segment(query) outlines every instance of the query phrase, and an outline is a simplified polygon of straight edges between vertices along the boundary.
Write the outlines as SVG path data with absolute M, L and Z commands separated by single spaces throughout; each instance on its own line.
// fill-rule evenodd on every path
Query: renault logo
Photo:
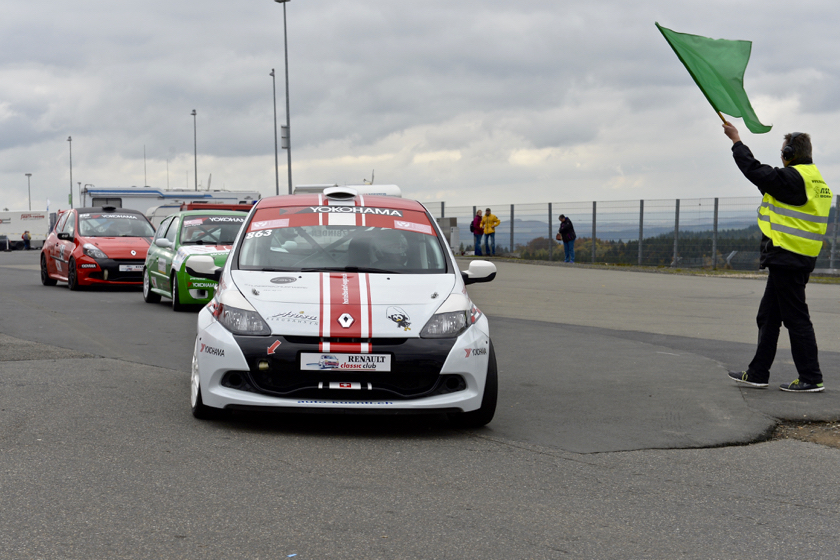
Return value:
M 348 328 L 352 325 L 354 321 L 353 317 L 347 313 L 343 313 L 337 320 L 343 328 Z

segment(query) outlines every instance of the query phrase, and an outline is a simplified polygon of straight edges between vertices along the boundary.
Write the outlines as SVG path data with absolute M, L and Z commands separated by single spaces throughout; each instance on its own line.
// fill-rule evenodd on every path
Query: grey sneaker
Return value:
M 825 390 L 823 383 L 814 384 L 800 381 L 798 378 L 790 383 L 780 385 L 780 390 L 788 392 L 798 392 L 802 393 L 807 392 L 822 392 Z
M 759 381 L 752 375 L 751 375 L 746 371 L 742 371 L 740 372 L 729 372 L 728 374 L 730 378 L 739 383 L 758 388 L 767 388 L 769 383 L 765 381 L 763 382 Z

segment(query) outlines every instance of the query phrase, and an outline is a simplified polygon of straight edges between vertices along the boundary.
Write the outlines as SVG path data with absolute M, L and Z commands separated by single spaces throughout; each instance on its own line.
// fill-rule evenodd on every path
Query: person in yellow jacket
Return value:
M 756 318 L 759 334 L 758 348 L 746 371 L 728 373 L 739 384 L 761 388 L 768 386 L 771 365 L 774 360 L 781 324 L 788 329 L 792 356 L 799 377 L 794 381 L 779 386 L 784 392 L 824 392 L 823 376 L 820 369 L 815 335 L 805 298 L 805 288 L 823 244 L 833 195 L 812 160 L 812 148 L 809 134 L 796 132 L 785 135 L 781 156 L 784 167 L 778 168 L 759 163 L 748 148 L 741 141 L 737 129 L 729 123 L 724 123 L 724 134 L 733 141 L 732 153 L 741 172 L 764 194 L 758 213 L 758 224 L 762 233 L 760 267 L 769 271 L 766 287 Z
M 484 234 L 484 254 L 487 256 L 495 256 L 495 229 L 501 222 L 498 217 L 492 214 L 490 208 L 487 208 L 480 224 Z

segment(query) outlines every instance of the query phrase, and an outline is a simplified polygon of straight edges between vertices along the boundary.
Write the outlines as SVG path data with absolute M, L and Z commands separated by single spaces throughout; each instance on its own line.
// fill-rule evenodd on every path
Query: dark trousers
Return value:
M 785 325 L 789 335 L 792 355 L 800 381 L 808 383 L 821 383 L 823 379 L 818 360 L 818 352 L 815 335 L 805 298 L 805 288 L 811 273 L 802 270 L 773 267 L 769 267 L 769 274 L 765 291 L 760 304 L 756 320 L 759 332 L 757 350 L 748 370 L 759 381 L 769 381 L 770 368 L 775 357 L 781 324 Z

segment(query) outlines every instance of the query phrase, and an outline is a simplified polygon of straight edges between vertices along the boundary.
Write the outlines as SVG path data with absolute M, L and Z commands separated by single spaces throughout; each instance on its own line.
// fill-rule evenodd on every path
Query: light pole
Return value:
M 278 152 L 277 129 L 276 100 L 276 87 L 275 72 L 273 68 L 270 73 L 270 75 L 272 77 L 273 91 L 274 124 L 275 161 L 276 189 L 276 195 L 279 195 L 279 167 Z
M 292 194 L 292 181 L 291 158 L 290 124 L 289 105 L 289 88 L 288 55 L 287 29 L 286 24 L 286 3 L 290 0 L 275 0 L 275 2 L 283 4 L 284 41 L 285 65 L 286 107 L 286 113 L 285 148 L 287 152 L 288 186 L 288 194 Z
M 196 117 L 197 113 L 195 109 L 193 109 L 191 114 L 194 118 L 194 162 L 195 168 L 195 190 L 198 191 L 197 184 L 197 138 Z
M 26 178 L 27 176 L 28 188 L 29 209 L 29 211 L 31 211 L 31 184 L 30 179 L 32 174 L 30 173 L 25 173 Z
M 70 173 L 70 191 L 69 198 L 70 208 L 73 209 L 72 192 L 72 186 L 73 182 L 72 177 L 72 137 L 68 135 L 69 151 Z
M 79 196 L 77 200 L 81 200 L 81 192 L 82 186 L 81 182 L 77 182 L 78 186 L 78 188 Z M 80 205 L 79 207 L 81 207 Z

